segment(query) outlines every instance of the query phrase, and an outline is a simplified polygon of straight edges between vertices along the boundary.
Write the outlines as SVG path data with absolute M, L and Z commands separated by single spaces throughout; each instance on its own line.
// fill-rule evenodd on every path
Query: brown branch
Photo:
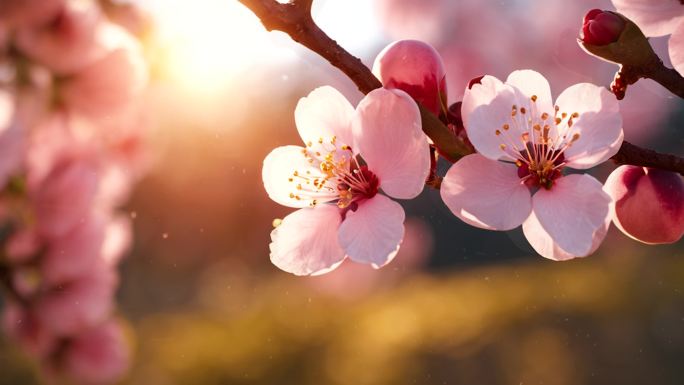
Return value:
M 365 94 L 383 85 L 362 62 L 339 45 L 317 26 L 311 15 L 311 0 L 294 0 L 289 3 L 283 4 L 273 0 L 238 0 L 257 15 L 267 30 L 277 30 L 287 33 L 292 39 L 319 54 L 353 81 L 361 92 Z M 444 125 L 436 116 L 421 107 L 423 130 L 432 139 L 441 155 L 453 162 L 472 152 L 469 146 Z M 624 142 L 618 153 L 612 158 L 616 163 L 650 167 L 676 172 L 684 175 L 684 159 L 674 155 L 662 154 Z M 660 61 L 660 66 L 653 64 L 643 75 L 659 82 L 678 95 L 684 95 L 684 80 L 675 71 L 665 68 Z
M 666 67 L 657 55 L 654 52 L 652 59 L 645 65 L 641 66 L 621 65 L 611 85 L 611 90 L 616 96 L 618 100 L 623 100 L 628 86 L 636 83 L 639 79 L 646 78 L 654 80 L 674 94 L 684 99 L 684 78 L 676 70 Z
M 616 164 L 627 164 L 646 167 L 656 168 L 676 172 L 684 176 L 684 159 L 675 155 L 659 153 L 653 150 L 642 148 L 624 141 L 619 151 L 612 159 Z

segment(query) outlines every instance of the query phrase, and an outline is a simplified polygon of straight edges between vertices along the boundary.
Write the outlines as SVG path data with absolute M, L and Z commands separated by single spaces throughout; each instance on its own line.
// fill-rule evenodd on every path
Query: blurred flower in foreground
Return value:
M 11 49 L 4 53 L 3 65 L 9 66 L 8 87 L 0 91 L 0 218 L 0 270 L 8 294 L 4 311 L 4 329 L 30 357 L 40 362 L 45 378 L 79 384 L 104 384 L 118 381 L 128 368 L 128 344 L 122 337 L 119 322 L 113 318 L 118 281 L 117 264 L 130 245 L 130 221 L 115 212 L 145 167 L 141 160 L 143 130 L 139 100 L 147 81 L 147 69 L 138 40 L 121 27 L 110 22 L 97 2 L 73 0 L 35 2 L 11 1 L 0 3 L 0 30 L 7 31 Z
M 537 72 L 525 70 L 513 72 L 504 83 L 491 76 L 486 76 L 465 92 L 462 108 L 463 120 L 469 139 L 479 153 L 466 156 L 451 167 L 444 179 L 441 190 L 443 200 L 454 214 L 467 223 L 477 227 L 493 230 L 510 230 L 522 224 L 525 235 L 535 250 L 547 259 L 562 260 L 586 256 L 594 252 L 605 237 L 610 222 L 609 211 L 610 198 L 602 189 L 602 184 L 589 175 L 574 174 L 563 176 L 562 171 L 565 167 L 587 169 L 604 162 L 617 152 L 623 140 L 622 122 L 617 101 L 607 90 L 592 84 L 577 84 L 566 89 L 553 104 L 549 85 L 545 78 Z
M 680 74 L 684 74 L 684 3 L 676 0 L 651 0 L 647 1 L 639 0 L 611 0 L 618 11 L 637 24 L 646 36 L 653 37 L 671 35 L 669 42 L 669 53 L 671 61 L 674 67 Z
M 271 233 L 271 261 L 280 268 L 297 275 L 322 274 L 335 268 L 347 257 L 357 262 L 370 264 L 377 268 L 386 264 L 395 256 L 404 234 L 404 209 L 398 204 L 379 192 L 380 188 L 389 196 L 400 199 L 414 198 L 422 191 L 429 169 L 429 155 L 427 137 L 422 133 L 419 109 L 409 95 L 399 90 L 378 89 L 371 92 L 360 102 L 356 111 L 338 91 L 330 87 L 322 87 L 313 91 L 298 103 L 295 113 L 297 128 L 306 147 L 288 146 L 276 148 L 265 158 L 262 173 L 263 183 L 270 197 L 280 204 L 301 209 L 287 216 Z
M 608 178 L 605 185 L 605 190 L 613 199 L 611 210 L 613 221 L 620 230 L 633 239 L 649 244 L 673 243 L 679 240 L 684 233 L 684 182 L 679 174 L 661 170 L 627 165 L 623 165 L 614 170 Z
M 381 51 L 376 58 L 373 67 L 373 72 L 386 88 L 393 88 L 400 89 L 406 92 L 415 100 L 439 117 L 447 102 L 446 73 L 439 53 L 429 44 L 415 40 L 401 40 L 390 44 Z

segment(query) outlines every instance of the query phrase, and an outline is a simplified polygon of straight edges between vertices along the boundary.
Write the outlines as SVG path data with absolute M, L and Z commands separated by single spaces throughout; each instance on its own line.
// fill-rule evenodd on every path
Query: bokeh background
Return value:
M 275 146 L 299 143 L 292 114 L 298 99 L 320 85 L 333 85 L 355 103 L 362 97 L 351 82 L 320 58 L 280 33 L 266 33 L 255 16 L 235 0 L 140 0 L 145 12 L 145 42 L 153 76 L 146 102 L 151 126 L 152 168 L 124 209 L 134 220 L 134 245 L 122 268 L 122 284 L 118 298 L 120 315 L 128 320 L 135 351 L 134 366 L 124 384 L 368 384 L 680 384 L 684 382 L 684 245 L 646 246 L 629 239 L 613 228 L 601 249 L 592 257 L 561 263 L 547 261 L 533 252 L 519 230 L 501 234 L 470 228 L 451 215 L 435 190 L 428 189 L 416 200 L 401 202 L 407 211 L 407 236 L 398 257 L 381 271 L 347 262 L 332 274 L 310 278 L 296 277 L 280 271 L 269 262 L 268 243 L 273 220 L 290 212 L 269 200 L 260 181 L 262 159 Z M 450 103 L 460 100 L 467 80 L 486 73 L 504 79 L 512 70 L 532 68 L 548 76 L 555 96 L 571 84 L 587 81 L 608 86 L 616 68 L 584 54 L 575 42 L 583 15 L 591 8 L 613 9 L 609 1 L 451 0 L 316 0 L 313 14 L 323 29 L 368 65 L 388 42 L 409 37 L 428 41 L 441 53 L 446 64 Z M 668 152 L 684 154 L 684 104 L 652 82 L 643 80 L 630 89 L 622 105 L 627 141 Z M 15 347 L 0 337 L 0 384 L 39 384 L 35 368 Z M 651 41 L 667 62 L 665 37 Z M 603 181 L 613 165 L 591 171 Z

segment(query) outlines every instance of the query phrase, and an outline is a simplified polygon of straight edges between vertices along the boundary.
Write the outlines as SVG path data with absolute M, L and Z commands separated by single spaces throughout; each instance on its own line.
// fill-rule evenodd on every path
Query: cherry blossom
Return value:
M 386 88 L 396 88 L 407 92 L 412 98 L 438 116 L 445 109 L 447 98 L 446 75 L 443 63 L 440 55 L 433 47 L 426 43 L 416 40 L 400 40 L 390 44 L 381 51 L 376 58 L 373 67 L 373 72 Z
M 651 37 L 670 35 L 669 44 L 669 55 L 673 66 L 680 74 L 684 74 L 684 3 L 678 0 L 611 0 L 618 11 L 636 23 L 645 35 Z
M 388 198 L 407 199 L 416 197 L 423 189 L 429 170 L 429 150 L 427 138 L 422 132 L 419 109 L 408 94 L 400 90 L 377 89 L 371 92 L 361 101 L 356 109 L 333 87 L 320 87 L 299 101 L 294 113 L 298 132 L 307 147 L 287 146 L 276 148 L 265 158 L 262 173 L 264 186 L 271 199 L 283 205 L 300 209 L 286 216 L 271 234 L 271 261 L 282 270 L 298 275 L 317 275 L 333 270 L 346 258 L 378 268 L 390 262 L 397 252 L 404 234 L 405 211 L 399 204 Z
M 681 176 L 676 173 L 655 169 L 627 165 L 623 165 L 614 170 L 608 178 L 605 185 L 605 190 L 614 199 L 610 209 L 613 221 L 622 232 L 630 237 L 643 243 L 652 244 L 672 243 L 678 241 L 684 233 L 684 183 Z
M 468 136 L 478 153 L 466 156 L 451 167 L 444 179 L 441 190 L 443 200 L 453 213 L 465 222 L 477 227 L 493 230 L 510 230 L 522 224 L 525 236 L 538 253 L 549 259 L 562 260 L 586 256 L 595 251 L 605 236 L 610 222 L 609 211 L 610 198 L 603 190 L 600 182 L 586 174 L 562 175 L 565 168 L 588 169 L 605 161 L 617 152 L 623 140 L 622 122 L 617 101 L 606 89 L 587 83 L 574 85 L 565 90 L 553 104 L 549 84 L 541 74 L 530 70 L 514 71 L 504 83 L 492 76 L 485 76 L 465 92 L 462 108 L 463 120 Z

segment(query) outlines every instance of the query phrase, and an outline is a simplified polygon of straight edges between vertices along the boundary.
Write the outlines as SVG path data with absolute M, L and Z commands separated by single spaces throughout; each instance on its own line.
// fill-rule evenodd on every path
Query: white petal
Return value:
M 612 0 L 618 12 L 635 22 L 646 36 L 655 37 L 670 34 L 680 22 L 684 16 L 684 7 L 678 0 Z
M 425 181 L 429 173 L 430 161 L 429 146 L 425 135 L 422 130 L 420 114 L 418 107 L 408 94 L 400 90 L 389 90 L 381 88 L 371 91 L 359 104 L 353 125 L 354 142 L 370 170 L 378 176 L 381 188 L 390 196 L 401 199 L 410 199 L 418 195 L 423 189 Z
M 370 264 L 375 268 L 381 267 L 389 262 L 395 256 L 404 235 L 404 224 L 405 214 L 402 206 L 383 195 L 379 194 L 374 197 L 361 203 L 355 212 L 349 211 L 339 229 L 339 241 L 349 258 L 357 262 Z
M 463 121 L 465 127 L 468 127 L 470 115 L 475 108 L 481 105 L 489 104 L 505 87 L 504 83 L 495 77 L 486 75 L 478 82 L 466 88 L 463 98 L 461 109 L 461 113 Z
M 680 74 L 684 74 L 684 21 L 682 21 L 673 32 L 669 40 L 669 55 L 673 66 Z
M 506 163 L 489 159 L 477 154 L 472 154 L 463 158 L 453 165 L 447 173 L 441 185 L 440 193 L 444 202 L 454 214 L 468 224 L 478 227 L 491 230 L 510 230 L 520 225 L 529 215 L 531 211 L 531 198 L 529 190 L 521 181 L 517 174 L 516 166 Z
M 323 202 L 332 200 L 336 197 L 325 189 L 317 191 L 311 184 L 307 184 L 305 178 L 311 180 L 324 177 L 316 161 L 310 163 L 303 153 L 304 147 L 290 146 L 277 147 L 265 157 L 262 172 L 262 180 L 269 197 L 276 202 L 285 206 L 298 208 L 310 206 L 313 199 Z M 298 184 L 302 186 L 301 190 L 297 188 Z M 295 170 L 299 176 L 294 176 Z
M 484 94 L 479 101 L 468 106 L 467 121 L 465 128 L 469 139 L 477 151 L 484 156 L 493 160 L 505 159 L 512 160 L 516 157 L 509 154 L 516 151 L 516 147 L 521 148 L 520 138 L 526 127 L 514 122 L 511 115 L 513 106 L 517 106 L 519 102 L 516 91 L 512 86 L 505 85 L 496 89 L 496 94 L 488 101 Z M 474 85 L 472 90 L 476 90 L 481 85 Z M 508 129 L 504 131 L 503 126 L 507 125 Z M 496 134 L 501 131 L 501 135 Z M 506 146 L 505 150 L 502 145 Z
M 330 271 L 340 263 L 345 257 L 344 251 L 338 243 L 338 228 L 341 221 L 341 215 L 339 209 L 333 205 L 321 205 L 314 208 L 305 208 L 295 211 L 284 218 L 279 226 L 271 232 L 270 256 L 272 263 L 282 270 L 297 275 L 306 275 L 319 274 Z
M 568 166 L 573 168 L 584 169 L 592 167 L 605 161 L 617 153 L 622 143 L 621 137 L 623 136 L 622 121 L 618 103 L 614 95 L 604 88 L 588 83 L 582 83 L 571 86 L 560 95 L 557 101 L 561 113 L 566 112 L 568 116 L 559 127 L 559 134 L 567 136 L 568 140 L 578 133 L 578 138 L 565 152 L 565 159 Z M 579 113 L 579 118 L 573 119 L 573 126 L 569 128 L 567 122 L 574 112 Z
M 337 137 L 336 143 L 339 147 L 343 145 L 352 145 L 351 122 L 354 112 L 354 108 L 344 96 L 334 88 L 329 86 L 323 86 L 314 90 L 306 97 L 300 99 L 295 110 L 295 120 L 298 131 L 304 143 L 311 143 L 313 148 L 321 147 L 318 142 L 321 138 L 327 147 L 331 146 L 330 142 L 333 136 Z
M 557 247 L 569 255 L 577 257 L 582 257 L 591 253 L 598 235 L 602 234 L 600 230 L 604 227 L 609 214 L 610 197 L 603 191 L 601 183 L 589 175 L 573 174 L 557 179 L 551 190 L 540 189 L 533 197 L 533 209 L 536 219 L 547 234 L 550 240 L 546 239 L 546 235 L 534 231 L 535 227 L 533 222 L 527 224 L 528 229 L 523 228 L 530 242 L 543 256 L 553 259 L 554 254 L 553 250 Z
M 523 232 L 528 240 L 537 253 L 546 258 L 557 261 L 563 261 L 572 259 L 578 257 L 582 257 L 590 255 L 596 251 L 603 241 L 606 235 L 611 222 L 609 215 L 606 219 L 604 225 L 597 229 L 593 235 L 593 242 L 589 251 L 584 255 L 573 255 L 560 248 L 558 244 L 554 242 L 549 234 L 540 223 L 533 211 L 529 218 L 522 224 Z
M 534 113 L 538 117 L 545 112 L 553 116 L 553 103 L 550 86 L 544 76 L 537 72 L 532 70 L 519 70 L 511 73 L 507 79 L 506 84 L 514 86 L 518 91 L 518 96 L 519 100 L 518 107 L 526 107 L 530 113 Z M 532 95 L 537 97 L 536 103 L 531 103 Z M 534 110 L 530 106 L 535 106 Z

